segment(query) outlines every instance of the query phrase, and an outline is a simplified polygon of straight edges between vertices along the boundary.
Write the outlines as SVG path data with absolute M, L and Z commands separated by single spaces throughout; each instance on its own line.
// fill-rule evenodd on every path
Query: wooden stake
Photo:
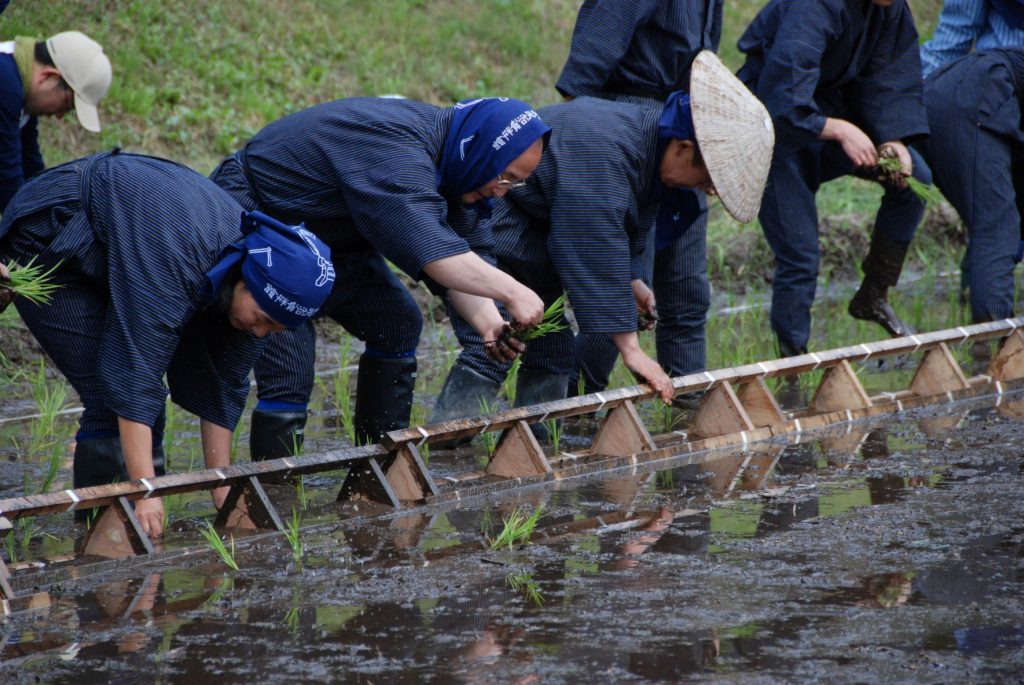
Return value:
M 780 407 L 776 399 L 767 386 L 763 378 L 739 384 L 736 391 L 737 398 L 747 414 L 753 426 L 758 427 L 766 427 L 776 425 L 784 422 L 784 418 Z
M 0 558 L 0 591 L 4 600 L 9 600 L 14 598 L 15 594 L 10 583 L 10 572 L 5 563 Z
M 253 476 L 232 485 L 216 519 L 215 525 L 244 530 L 269 529 L 281 531 L 285 530 L 283 523 L 257 477 Z
M 822 413 L 870 407 L 872 403 L 849 362 L 844 359 L 838 365 L 831 367 L 826 370 L 810 404 L 810 408 L 813 413 Z
M 387 471 L 386 477 L 399 500 L 404 501 L 421 501 L 430 496 L 436 496 L 439 491 L 422 460 L 417 448 L 411 443 L 406 443 L 397 450 L 391 465 Z
M 402 504 L 389 482 L 378 462 L 375 458 L 368 458 L 360 464 L 352 464 L 336 500 L 342 502 L 352 500 L 372 501 L 377 502 L 396 508 L 401 508 Z
M 487 474 L 511 478 L 534 476 L 553 471 L 529 425 L 524 421 L 518 421 L 515 425 L 505 430 L 500 438 L 495 450 L 486 469 Z
M 917 369 L 909 387 L 912 392 L 919 396 L 928 396 L 942 394 L 952 390 L 961 390 L 969 387 L 967 380 L 945 343 L 941 343 L 939 346 L 928 351 Z
M 626 400 L 617 407 L 611 410 L 605 418 L 593 443 L 592 449 L 595 454 L 614 456 L 628 456 L 636 453 L 655 449 L 655 445 L 650 434 L 638 415 L 636 408 L 631 400 Z
M 87 533 L 83 543 L 83 554 L 115 559 L 153 553 L 154 547 L 148 536 L 144 533 L 129 501 L 123 497 L 119 497 L 114 504 L 104 508 Z
M 689 439 L 704 439 L 753 430 L 755 426 L 728 381 L 722 381 L 705 395 L 688 436 Z
M 989 366 L 988 375 L 996 380 L 1005 381 L 1024 377 L 1024 333 L 1017 329 L 1005 339 L 998 353 Z

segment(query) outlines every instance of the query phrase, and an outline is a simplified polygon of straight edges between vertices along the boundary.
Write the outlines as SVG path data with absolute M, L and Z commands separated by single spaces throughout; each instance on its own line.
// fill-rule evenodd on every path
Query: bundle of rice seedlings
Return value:
M 13 266 L 10 270 L 10 280 L 0 284 L 12 290 L 18 295 L 36 304 L 48 304 L 52 298 L 54 292 L 62 286 L 54 282 L 53 274 L 60 265 L 59 263 L 45 271 L 42 265 L 36 265 L 34 257 L 23 267 Z
M 910 189 L 921 200 L 926 203 L 939 203 L 943 199 L 941 193 L 933 186 L 922 182 L 912 176 L 906 176 L 904 179 Z M 892 157 L 879 157 L 878 170 L 885 175 L 891 175 L 895 173 L 902 174 L 903 169 L 901 163 L 898 158 Z
M 541 323 L 534 327 L 529 329 L 514 333 L 515 337 L 525 342 L 541 337 L 545 335 L 565 329 L 567 326 L 564 320 L 565 302 L 565 295 L 563 294 L 556 299 L 545 311 Z

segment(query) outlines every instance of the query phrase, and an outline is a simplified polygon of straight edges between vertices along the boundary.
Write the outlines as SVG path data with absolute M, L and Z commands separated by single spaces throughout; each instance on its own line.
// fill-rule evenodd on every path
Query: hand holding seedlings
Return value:
M 632 282 L 632 287 L 638 310 L 638 330 L 653 330 L 658 320 L 655 299 L 653 292 L 642 280 L 634 279 Z
M 880 181 L 894 188 L 903 188 L 907 186 L 907 178 L 911 176 L 913 169 L 912 159 L 905 145 L 898 141 L 893 141 L 881 145 L 878 150 L 879 161 L 878 168 L 881 176 Z
M 525 351 L 526 345 L 520 337 L 515 323 L 505 323 L 498 339 L 484 342 L 484 350 L 490 359 L 499 363 L 510 362 Z
M 11 282 L 10 273 L 6 265 L 0 263 L 0 312 L 4 311 L 17 295 L 13 288 L 6 286 Z
M 923 203 L 939 203 L 942 199 L 942 194 L 934 187 L 924 183 L 911 175 L 912 169 L 909 152 L 901 143 L 894 144 L 888 143 L 880 148 L 880 157 L 877 167 L 878 181 L 897 188 L 908 187 Z
M 54 294 L 61 286 L 53 281 L 53 274 L 60 265 L 59 263 L 48 270 L 44 271 L 43 266 L 35 264 L 35 257 L 25 265 L 10 270 L 0 263 L 0 290 L 0 312 L 16 297 L 20 296 L 36 304 L 48 304 Z
M 152 539 L 156 540 L 162 537 L 163 532 L 164 510 L 161 498 L 150 498 L 135 501 L 135 513 L 140 523 L 143 532 Z
M 515 319 L 511 322 L 509 334 L 514 334 L 519 341 L 527 342 L 545 335 L 562 330 L 567 327 L 564 320 L 565 302 L 564 294 L 555 299 L 544 311 L 542 320 L 536 325 L 528 325 Z

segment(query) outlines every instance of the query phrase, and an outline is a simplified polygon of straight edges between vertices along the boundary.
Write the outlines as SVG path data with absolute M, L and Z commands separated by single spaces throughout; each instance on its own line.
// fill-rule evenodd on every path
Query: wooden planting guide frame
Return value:
M 524 486 L 603 472 L 692 453 L 752 446 L 783 436 L 935 404 L 1004 393 L 1024 387 L 1024 317 L 857 345 L 673 378 L 675 393 L 705 392 L 690 429 L 652 437 L 636 411 L 636 403 L 656 399 L 656 393 L 645 384 L 503 411 L 493 414 L 392 431 L 379 444 L 120 483 L 0 500 L 0 530 L 12 535 L 14 518 L 58 514 L 81 508 L 104 507 L 80 545 L 83 557 L 114 559 L 160 556 L 142 530 L 131 505 L 132 500 L 231 486 L 216 523 L 220 528 L 285 530 L 282 520 L 260 483 L 260 477 L 280 478 L 348 468 L 337 500 L 378 503 L 371 515 L 392 515 L 470 498 L 505 499 Z M 485 471 L 436 481 L 419 455 L 421 445 L 497 431 L 502 433 Z M 548 460 L 530 429 L 530 423 L 606 411 L 590 449 Z M 923 352 L 908 389 L 868 396 L 850 363 Z M 796 376 L 819 370 L 824 372 L 807 409 L 784 413 L 765 382 L 769 378 Z M 1003 340 L 985 375 L 965 377 L 948 346 L 995 338 Z M 0 560 L 0 591 L 6 611 L 15 596 L 14 584 L 32 587 L 39 565 L 10 569 Z M 345 511 L 354 519 L 367 518 L 365 505 L 361 513 Z

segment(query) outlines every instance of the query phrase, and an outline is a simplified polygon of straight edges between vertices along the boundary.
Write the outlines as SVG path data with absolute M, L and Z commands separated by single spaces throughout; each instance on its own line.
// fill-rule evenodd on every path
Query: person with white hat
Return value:
M 77 31 L 67 31 L 55 35 L 44 41 L 21 37 L 0 43 L 0 212 L 5 207 L 18 189 L 25 181 L 45 168 L 38 142 L 38 115 L 61 117 L 74 109 L 81 126 L 92 132 L 100 132 L 100 124 L 97 107 L 109 89 L 112 79 L 111 65 L 101 46 L 89 37 Z
M 548 305 L 563 293 L 568 295 L 580 333 L 610 335 L 628 368 L 652 386 L 666 403 L 674 397 L 672 382 L 659 365 L 640 348 L 637 332 L 638 311 L 649 311 L 653 297 L 641 277 L 641 259 L 651 223 L 644 216 L 657 208 L 656 230 L 670 230 L 678 223 L 688 225 L 700 211 L 693 188 L 719 195 L 726 210 L 742 222 L 757 215 L 775 137 L 767 111 L 711 51 L 702 51 L 693 62 L 690 93 L 674 92 L 661 108 L 588 97 L 546 107 L 539 113 L 552 128 L 551 140 L 534 175 L 507 194 L 496 206 L 494 222 L 495 253 L 499 267 L 536 291 Z M 510 366 L 489 359 L 484 342 L 449 308 L 454 328 L 464 349 L 450 373 L 434 408 L 433 421 L 479 413 L 480 399 L 494 401 Z M 565 398 L 573 363 L 573 335 L 568 328 L 531 340 L 521 360 L 515 406 Z
M 872 232 L 869 251 L 863 263 L 864 279 L 847 310 L 853 318 L 878 323 L 893 337 L 914 333 L 896 314 L 887 300 L 887 290 L 897 283 L 911 240 L 924 214 L 925 204 L 908 187 L 904 178 L 911 175 L 928 185 L 932 178 L 926 162 L 906 144 L 928 133 L 928 120 L 924 105 L 917 32 L 906 0 L 772 0 L 757 15 L 737 45 L 748 56 L 738 75 L 771 111 L 778 135 L 770 176 L 759 218 L 776 259 L 770 320 L 782 357 L 807 352 L 820 256 L 815 194 L 821 184 L 845 175 L 857 175 L 880 181 L 885 189 Z M 902 170 L 884 175 L 878 168 L 880 155 L 897 157 Z
M 571 49 L 555 88 L 566 97 L 592 96 L 660 107 L 672 92 L 689 89 L 691 64 L 700 50 L 718 51 L 722 28 L 723 0 L 586 0 L 581 6 L 573 32 Z M 658 318 L 643 317 L 642 328 L 655 328 L 657 360 L 671 377 L 704 371 L 706 355 L 705 333 L 711 290 L 707 275 L 707 199 L 701 191 L 693 190 L 701 210 L 691 222 L 675 224 L 671 232 L 650 230 L 644 257 L 644 280 L 654 293 Z M 581 334 L 575 339 L 576 367 L 572 376 L 581 378 L 581 384 L 570 383 L 570 395 L 580 387 L 587 393 L 602 391 L 607 385 L 619 352 L 608 336 Z M 675 398 L 677 406 L 692 407 L 702 393 L 691 393 Z

